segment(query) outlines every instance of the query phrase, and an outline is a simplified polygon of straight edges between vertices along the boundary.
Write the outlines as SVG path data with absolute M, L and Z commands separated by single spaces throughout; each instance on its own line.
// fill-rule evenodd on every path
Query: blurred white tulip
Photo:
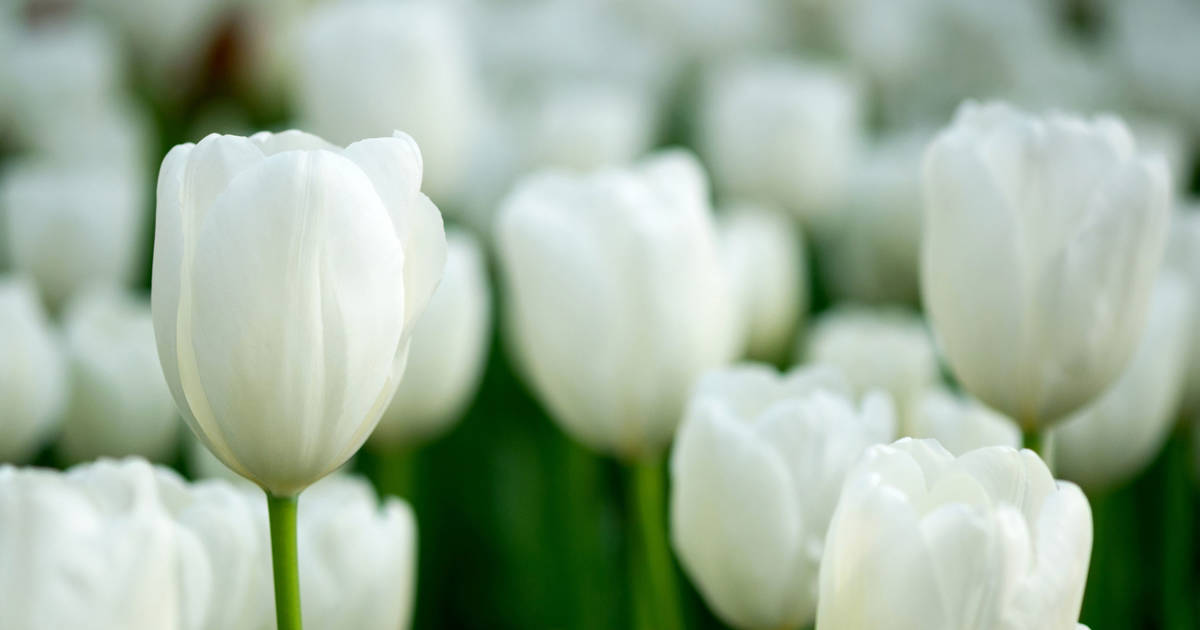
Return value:
M 697 140 L 707 164 L 711 166 L 715 188 L 720 195 L 779 206 L 810 219 L 837 209 L 843 199 L 862 138 L 864 121 L 863 96 L 856 80 L 844 71 L 785 58 L 743 59 L 718 67 L 706 77 L 697 116 Z
M 64 314 L 65 353 L 69 368 L 70 395 L 57 448 L 67 461 L 76 462 L 107 456 L 139 455 L 155 461 L 170 461 L 176 453 L 181 423 L 158 360 L 149 300 L 112 291 L 97 290 L 80 296 L 71 302 Z
M 1116 118 L 1102 117 L 1091 120 L 1058 114 L 1037 118 L 1002 104 L 966 104 L 927 150 L 924 166 L 925 217 L 921 283 L 926 309 L 950 367 L 969 394 L 1018 421 L 1026 431 L 1045 426 L 1082 407 L 1106 389 L 1124 366 L 1143 328 L 1153 282 L 1161 261 L 1169 214 L 1171 186 L 1163 159 L 1139 157 L 1128 129 Z
M 59 421 L 66 393 L 66 376 L 60 348 L 32 284 L 20 277 L 2 276 L 0 280 L 0 358 L 0 420 L 0 462 L 22 463 L 30 459 L 50 436 Z
M 1196 315 L 1190 290 L 1182 277 L 1165 270 L 1158 281 L 1149 316 L 1140 344 L 1118 380 L 1097 400 L 1069 417 L 1053 430 L 1054 461 L 1059 474 L 1078 483 L 1090 491 L 1110 488 L 1133 477 L 1152 461 L 1163 445 L 1176 419 L 1183 389 Z
M 527 177 L 502 203 L 497 226 L 497 248 L 506 283 L 508 330 L 517 361 L 553 416 L 571 436 L 596 449 L 629 457 L 655 453 L 668 443 L 682 414 L 687 393 L 700 373 L 723 364 L 735 351 L 734 309 L 721 263 L 705 174 L 695 157 L 680 150 L 657 154 L 631 168 L 604 170 L 582 176 L 551 171 Z
M 360 478 L 335 475 L 315 485 L 304 495 L 299 520 L 299 535 L 302 599 L 305 627 L 314 630 L 339 630 L 345 628 L 360 630 L 395 630 L 408 628 L 414 605 L 417 555 L 416 522 L 409 504 L 390 496 L 380 505 L 371 484 Z
M 0 177 L 0 209 L 6 222 L 7 249 L 12 267 L 34 279 L 44 300 L 53 309 L 58 309 L 73 295 L 92 286 L 119 287 L 130 283 L 139 266 L 145 216 L 145 182 L 125 165 L 81 165 L 29 162 L 14 165 Z
M 491 298 L 484 254 L 477 242 L 463 231 L 448 230 L 446 263 L 443 278 L 413 330 L 407 369 L 388 408 L 370 438 L 371 444 L 385 448 L 410 446 L 433 437 L 451 427 L 459 418 L 476 392 L 486 359 L 491 331 Z
M 292 131 L 243 137 L 210 135 L 198 144 L 178 145 L 165 157 L 159 179 L 153 275 L 152 306 L 160 361 L 175 400 L 188 425 L 225 464 L 277 496 L 291 496 L 344 463 L 371 434 L 403 374 L 412 329 L 441 277 L 446 248 L 440 212 L 421 192 L 421 154 L 415 142 L 404 134 L 361 141 L 341 150 L 314 136 Z
M 920 156 L 930 136 L 925 130 L 912 130 L 881 138 L 864 151 L 862 161 L 851 174 L 846 201 L 837 212 L 816 223 L 813 232 L 828 292 L 840 299 L 868 302 L 901 302 L 915 304 L 919 301 L 919 258 L 922 218 L 920 167 Z
M 1011 419 L 988 408 L 974 400 L 952 392 L 940 385 L 931 387 L 918 395 L 902 415 L 904 422 L 900 432 L 906 437 L 935 439 L 952 454 L 959 456 L 975 449 L 990 446 L 1007 446 L 1020 449 L 1022 441 L 1021 429 Z
M 64 474 L 43 469 L 18 469 L 0 465 L 0 587 L 0 626 L 8 630 L 40 630 L 48 628 L 86 628 L 98 630 L 183 630 L 197 627 L 187 622 L 185 596 L 180 587 L 186 571 L 200 571 L 193 593 L 207 587 L 206 566 L 185 566 L 181 561 L 181 549 L 187 547 L 180 530 L 162 510 L 149 466 L 128 473 L 140 479 L 116 480 L 113 474 L 96 470 L 113 464 L 101 463 Z
M 528 111 L 530 130 L 525 142 L 527 147 L 527 163 L 529 168 L 552 167 L 587 170 L 627 163 L 646 151 L 654 143 L 656 114 L 653 103 L 644 91 L 613 84 L 575 81 L 549 86 Z
M 877 390 L 856 403 L 848 385 L 833 368 L 805 368 L 781 376 L 771 368 L 745 364 L 708 373 L 696 386 L 671 459 L 671 528 L 674 547 L 684 568 L 710 606 L 727 623 L 738 628 L 799 628 L 812 622 L 817 598 L 817 579 L 826 533 L 846 473 L 869 445 L 889 442 L 895 435 L 894 408 L 888 395 Z
M 742 331 L 743 355 L 752 359 L 770 362 L 779 362 L 786 358 L 808 307 L 808 272 L 801 230 L 789 216 L 752 204 L 737 204 L 718 216 L 718 228 L 723 257 L 730 279 Z
M 312 11 L 297 42 L 300 61 L 296 100 L 300 120 L 313 131 L 340 144 L 391 133 L 395 129 L 407 129 L 419 143 L 425 163 L 424 190 L 440 202 L 452 193 L 467 163 L 469 144 L 474 133 L 477 87 L 466 31 L 458 15 L 448 5 L 435 2 L 394 2 L 368 1 L 331 4 Z
M 1180 273 L 1190 285 L 1194 313 L 1200 316 L 1200 205 L 1193 203 L 1178 210 L 1173 213 L 1166 259 L 1166 266 Z M 1200 417 L 1200 325 L 1193 329 L 1182 403 L 1182 409 L 1185 414 Z
M 848 306 L 836 308 L 823 314 L 815 321 L 802 341 L 801 355 L 806 361 L 835 366 L 845 374 L 859 396 L 877 387 L 890 393 L 901 413 L 906 412 L 919 394 L 940 379 L 937 355 L 933 341 L 923 319 L 914 312 L 901 308 Z
M 765 50 L 787 42 L 791 25 L 787 20 L 786 3 L 773 0 L 740 0 L 734 3 L 723 0 L 619 0 L 614 3 L 618 11 L 652 37 L 667 44 L 668 48 L 680 63 L 711 60 L 749 50 Z
M 957 459 L 933 440 L 904 439 L 892 445 L 871 447 L 848 477 L 829 529 L 820 574 L 820 596 L 816 627 L 820 630 L 960 630 L 964 628 L 1037 628 L 1041 630 L 1076 630 L 1087 575 L 1092 543 L 1091 513 L 1087 499 L 1076 485 L 1055 481 L 1044 463 L 1031 451 L 998 446 L 971 451 Z

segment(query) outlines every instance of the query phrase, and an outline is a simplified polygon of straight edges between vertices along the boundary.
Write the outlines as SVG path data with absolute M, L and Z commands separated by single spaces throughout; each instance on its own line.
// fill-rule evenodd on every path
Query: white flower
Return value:
M 922 288 L 926 310 L 950 367 L 966 391 L 1030 429 L 1056 421 L 1095 398 L 1113 381 L 1127 360 L 1144 324 L 1151 288 L 1161 260 L 1170 204 L 1170 179 L 1162 158 L 1141 158 L 1125 125 L 1110 116 L 1089 120 L 1057 114 L 1036 118 L 1001 104 L 966 104 L 961 107 L 953 123 L 934 140 L 925 156 L 924 177 L 926 207 L 922 262 Z
M 225 464 L 276 495 L 292 495 L 344 463 L 368 437 L 389 401 L 402 374 L 411 331 L 440 278 L 446 247 L 440 213 L 420 191 L 421 159 L 416 143 L 404 134 L 361 141 L 341 150 L 314 136 L 294 131 L 250 137 L 210 136 L 199 143 L 176 146 L 165 158 L 159 178 L 152 303 L 159 354 L 173 397 L 191 428 Z
M 697 140 L 707 164 L 711 165 L 715 189 L 723 196 L 776 205 L 810 218 L 835 210 L 842 201 L 863 133 L 863 109 L 861 89 L 853 77 L 835 68 L 808 64 L 793 59 L 747 59 L 720 66 L 705 78 L 698 115 Z
M 463 231 L 448 231 L 446 264 L 442 281 L 415 327 L 406 371 L 389 406 L 371 437 L 371 442 L 385 447 L 410 445 L 444 431 L 457 421 L 476 391 L 484 366 L 491 333 L 491 300 L 484 254 L 477 242 Z
M 1055 482 L 1044 463 L 1031 451 L 998 446 L 974 450 L 956 459 L 933 440 L 916 441 L 906 438 L 892 445 L 872 447 L 848 477 L 830 526 L 821 567 L 817 627 L 823 630 L 961 630 L 965 628 L 1037 628 L 1041 630 L 1076 630 L 1092 546 L 1091 512 L 1085 495 L 1074 484 Z
M 182 425 L 158 361 L 149 301 L 113 291 L 96 291 L 79 297 L 71 303 L 64 315 L 65 352 L 70 372 L 70 395 L 58 448 L 69 461 L 82 461 L 104 456 L 140 455 L 158 461 L 169 461 L 174 457 L 178 444 L 179 429 Z
M 507 286 L 508 326 L 519 363 L 554 417 L 569 434 L 592 447 L 626 456 L 656 452 L 668 443 L 681 416 L 688 391 L 699 374 L 724 362 L 733 354 L 734 334 L 730 295 L 722 269 L 704 172 L 692 155 L 677 151 L 658 155 L 630 169 L 605 170 L 586 175 L 546 172 L 524 179 L 502 204 L 497 227 L 497 247 Z
M 808 362 L 835 366 L 843 372 L 858 394 L 862 395 L 875 387 L 890 393 L 903 414 L 917 395 L 940 379 L 937 355 L 927 327 L 920 316 L 906 309 L 847 306 L 828 311 L 814 322 L 803 342 L 800 355 Z
M 954 393 L 942 386 L 934 386 L 919 394 L 903 416 L 905 421 L 901 433 L 907 437 L 935 439 L 952 454 L 959 456 L 975 449 L 987 446 L 1008 446 L 1019 449 L 1023 440 L 1020 429 L 1011 419 L 988 408 L 974 400 Z
M 531 105 L 527 113 L 528 136 L 523 138 L 527 154 L 526 161 L 529 168 L 556 166 L 571 169 L 586 170 L 626 163 L 645 152 L 654 142 L 657 118 L 654 103 L 645 91 L 615 83 L 566 81 L 547 87 Z
M 66 392 L 65 370 L 56 339 L 31 283 L 18 277 L 0 277 L 0 357 L 4 357 L 0 364 L 0 462 L 23 462 L 31 458 L 55 428 L 60 416 Z
M 788 216 L 753 204 L 740 204 L 729 208 L 717 218 L 723 256 L 739 312 L 745 357 L 764 361 L 778 361 L 786 357 L 808 306 L 808 282 L 807 265 L 801 231 Z
M 426 167 L 425 190 L 439 202 L 454 190 L 466 164 L 468 145 L 472 136 L 477 85 L 465 31 L 454 12 L 443 4 L 428 2 L 401 3 L 370 1 L 332 4 L 312 11 L 300 37 L 297 102 L 298 114 L 303 123 L 318 134 L 342 144 L 389 133 L 394 129 L 408 129 L 421 147 Z
M 726 622 L 738 628 L 797 628 L 811 623 L 815 611 L 818 573 L 827 527 L 837 501 L 845 474 L 869 445 L 889 441 L 895 434 L 894 408 L 887 394 L 874 391 L 857 404 L 843 378 L 829 367 L 806 368 L 781 376 L 769 368 L 745 364 L 710 373 L 698 382 L 671 459 L 671 536 L 682 565 L 711 607 Z
M 1111 487 L 1134 476 L 1152 460 L 1160 449 L 1176 419 L 1183 388 L 1190 348 L 1194 343 L 1196 313 L 1191 292 L 1181 276 L 1166 270 L 1159 278 L 1147 323 L 1137 350 L 1113 385 L 1097 400 L 1069 417 L 1053 430 L 1054 461 L 1059 475 L 1079 483 L 1090 490 Z
M 76 165 L 45 163 L 24 163 L 7 170 L 0 182 L 0 204 L 4 214 L 8 253 L 13 268 L 27 274 L 35 280 L 44 299 L 53 308 L 58 308 L 77 292 L 92 287 L 120 287 L 131 282 L 140 258 L 145 214 L 145 182 L 126 165 Z

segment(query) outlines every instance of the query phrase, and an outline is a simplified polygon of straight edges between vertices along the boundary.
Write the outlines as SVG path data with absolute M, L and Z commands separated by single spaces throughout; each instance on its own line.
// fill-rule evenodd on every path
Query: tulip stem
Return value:
M 1044 462 L 1053 475 L 1055 472 L 1052 433 L 1043 429 L 1032 429 L 1030 430 L 1023 430 L 1022 435 L 1024 448 L 1032 450 L 1037 453 Z
M 298 563 L 297 520 L 298 495 L 280 497 L 267 492 L 267 497 L 274 583 L 275 606 L 278 630 L 302 630 Z
M 665 517 L 665 481 L 660 458 L 649 458 L 633 462 L 630 466 L 629 515 L 638 531 L 631 541 L 636 547 L 631 557 L 638 561 L 632 562 L 630 583 L 634 588 L 631 597 L 639 626 L 647 630 L 682 630 L 680 601 L 667 536 Z

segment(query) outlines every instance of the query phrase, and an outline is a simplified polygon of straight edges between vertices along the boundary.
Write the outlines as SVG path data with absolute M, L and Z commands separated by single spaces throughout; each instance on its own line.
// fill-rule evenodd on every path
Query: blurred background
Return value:
M 771 333 L 747 343 L 746 355 L 787 368 L 815 352 L 809 336 L 844 305 L 875 313 L 902 312 L 927 336 L 919 317 L 920 157 L 926 141 L 964 99 L 1004 99 L 1029 108 L 1118 113 L 1129 123 L 1141 148 L 1163 154 L 1172 169 L 1182 212 L 1190 212 L 1199 179 L 1194 158 L 1200 123 L 1200 2 L 1183 0 L 472 0 L 372 2 L 301 0 L 3 0 L 0 10 L 0 274 L 35 291 L 39 310 L 67 368 L 36 414 L 15 384 L 30 375 L 0 368 L 0 436 L 20 446 L 0 453 L 8 461 L 60 467 L 99 456 L 139 453 L 195 477 L 213 472 L 173 411 L 157 371 L 137 381 L 136 368 L 155 355 L 147 310 L 157 170 L 167 149 L 208 135 L 301 128 L 340 144 L 401 129 L 416 137 L 425 158 L 424 187 L 455 231 L 477 242 L 488 260 L 493 216 L 515 180 L 543 167 L 588 170 L 623 164 L 657 147 L 682 146 L 696 151 L 710 173 L 715 204 L 727 229 L 749 206 L 795 243 L 798 258 L 779 281 L 796 295 Z M 350 466 L 413 504 L 420 525 L 416 628 L 614 628 L 629 626 L 622 466 L 568 439 L 547 416 L 514 367 L 504 331 L 503 296 L 492 289 L 478 360 L 433 430 L 367 447 Z M 1200 486 L 1197 481 L 1196 408 L 1184 392 L 1175 396 L 1143 459 L 1125 476 L 1086 486 L 1095 515 L 1095 547 L 1082 620 L 1093 629 L 1200 629 Z M 721 628 L 681 574 L 689 628 Z M 125 307 L 146 313 L 143 326 L 107 326 L 102 313 Z M 889 356 L 882 344 L 858 361 L 882 375 Z M 751 258 L 741 273 L 759 279 L 778 261 Z M 132 429 L 117 419 L 134 413 L 153 419 Z M 118 307 L 94 296 L 98 290 L 122 292 Z M 33 417 L 28 428 L 5 427 L 6 418 Z M 28 338 L 7 341 L 10 357 Z

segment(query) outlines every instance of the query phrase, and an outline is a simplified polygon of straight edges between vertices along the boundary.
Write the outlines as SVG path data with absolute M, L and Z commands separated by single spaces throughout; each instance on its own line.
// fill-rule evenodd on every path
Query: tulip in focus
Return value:
M 894 437 L 896 420 L 889 395 L 877 390 L 856 401 L 847 383 L 834 368 L 808 367 L 781 376 L 765 366 L 742 365 L 708 373 L 697 385 L 672 456 L 671 528 L 674 547 L 684 568 L 712 609 L 727 623 L 738 628 L 800 628 L 812 622 L 817 600 L 817 580 L 827 528 L 846 474 L 869 445 L 888 442 Z
M 820 598 L 815 625 L 818 630 L 962 630 L 966 628 L 1036 628 L 1040 630 L 1076 630 L 1087 576 L 1092 544 L 1091 512 L 1087 499 L 1077 485 L 1055 481 L 1044 463 L 1031 451 L 999 446 L 976 449 L 956 458 L 934 441 L 904 438 L 889 446 L 873 446 L 848 476 L 829 529 L 820 571 Z
M 158 360 L 149 301 L 113 291 L 98 290 L 78 297 L 68 306 L 64 315 L 65 351 L 70 377 L 70 395 L 57 448 L 67 461 L 78 462 L 105 456 L 114 457 L 138 455 L 157 461 L 170 461 L 175 455 L 181 423 Z
M 59 421 L 66 392 L 66 375 L 57 340 L 32 284 L 19 276 L 0 276 L 0 401 L 0 462 L 23 463 L 31 458 L 51 434 Z
M 509 323 L 519 364 L 554 417 L 568 434 L 595 449 L 628 457 L 657 453 L 669 442 L 680 419 L 688 392 L 700 374 L 729 360 L 734 348 L 733 317 L 703 170 L 694 157 L 680 150 L 657 154 L 631 168 L 603 170 L 584 175 L 545 171 L 522 180 L 502 205 L 497 226 L 497 248 L 506 281 Z
M 448 428 L 457 421 L 475 393 L 484 367 L 491 331 L 491 300 L 484 254 L 477 242 L 465 232 L 447 230 L 447 253 L 443 278 L 413 330 L 407 368 L 392 400 L 370 439 L 371 444 L 383 448 L 399 448 L 429 439 Z
M 929 147 L 924 162 L 925 228 L 922 258 L 922 287 L 925 306 L 950 368 L 966 390 L 986 404 L 1016 419 L 1026 431 L 1037 431 L 1075 411 L 1102 393 L 1121 372 L 1143 329 L 1152 286 L 1162 258 L 1170 205 L 1170 181 L 1163 159 L 1140 157 L 1125 124 L 1112 117 L 1086 119 L 1057 113 L 1038 118 L 1003 104 L 965 104 Z
M 1053 429 L 1054 458 L 1059 473 L 1091 491 L 1109 488 L 1133 477 L 1151 462 L 1160 450 L 1177 418 L 1191 346 L 1194 342 L 1196 312 L 1191 291 L 1181 276 L 1165 270 L 1160 277 L 1153 297 L 1149 316 L 1140 344 L 1121 375 L 1103 395 L 1082 410 L 1073 414 Z
M 724 258 L 739 311 L 745 354 L 748 358 L 776 363 L 785 359 L 808 306 L 808 286 L 807 265 L 801 232 L 789 216 L 750 204 L 744 204 L 731 208 L 718 218 L 719 234 Z

